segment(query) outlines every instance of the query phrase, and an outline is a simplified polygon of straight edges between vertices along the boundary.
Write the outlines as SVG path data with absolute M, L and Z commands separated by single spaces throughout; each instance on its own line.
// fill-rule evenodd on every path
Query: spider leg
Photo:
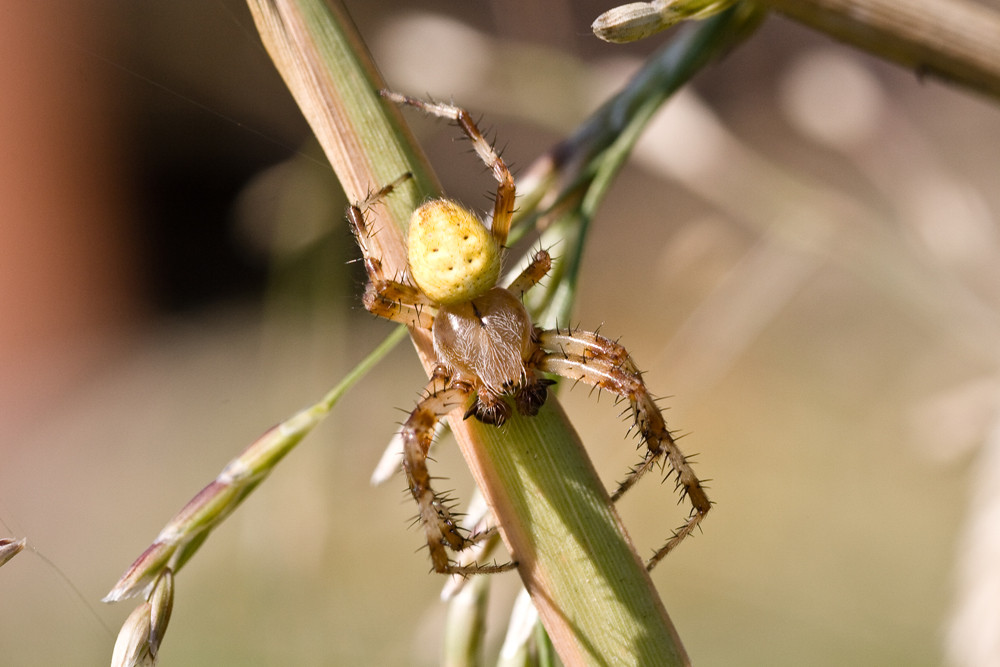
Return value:
M 435 424 L 442 417 L 467 401 L 473 389 L 463 383 L 454 382 L 439 368 L 431 378 L 424 395 L 402 427 L 403 453 L 402 461 L 411 492 L 418 506 L 420 520 L 425 530 L 429 550 L 435 572 L 454 574 L 495 573 L 513 569 L 514 563 L 500 565 L 454 564 L 449 556 L 447 548 L 458 553 L 476 542 L 478 538 L 470 539 L 463 534 L 446 501 L 433 490 L 427 464 L 427 453 L 433 438 Z
M 548 252 L 544 250 L 538 250 L 535 254 L 531 262 L 525 268 L 510 284 L 507 289 L 520 299 L 526 291 L 540 282 L 545 276 L 551 268 L 552 262 L 551 258 Z
M 350 227 L 361 250 L 367 274 L 369 279 L 363 299 L 364 306 L 374 315 L 415 327 L 430 329 L 433 323 L 433 316 L 426 308 L 435 304 L 414 286 L 386 277 L 381 262 L 375 254 L 370 239 L 375 233 L 366 217 L 366 211 L 386 196 L 398 185 L 412 176 L 407 173 L 368 196 L 365 200 L 348 206 L 347 217 Z
M 430 114 L 455 121 L 470 139 L 477 154 L 491 170 L 498 183 L 490 229 L 499 246 L 505 246 L 514 209 L 515 191 L 514 179 L 508 168 L 493 146 L 486 140 L 468 111 L 453 105 L 422 100 L 386 90 L 380 90 L 380 94 L 387 99 L 396 103 L 412 106 Z
M 687 520 L 653 556 L 646 565 L 650 570 L 697 527 L 711 508 L 711 503 L 701 483 L 667 427 L 660 410 L 643 382 L 641 375 L 630 356 L 622 346 L 595 333 L 579 331 L 550 331 L 539 331 L 539 343 L 545 353 L 536 363 L 539 369 L 610 391 L 629 400 L 634 414 L 634 420 L 647 446 L 647 452 L 640 463 L 634 467 L 612 496 L 612 501 L 616 501 L 665 455 L 676 477 L 676 485 L 692 505 L 692 510 Z

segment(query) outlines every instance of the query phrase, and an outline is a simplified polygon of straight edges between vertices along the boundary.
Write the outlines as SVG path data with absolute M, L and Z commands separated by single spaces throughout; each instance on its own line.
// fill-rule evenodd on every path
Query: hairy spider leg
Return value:
M 525 370 L 525 376 L 523 384 L 517 388 L 514 395 L 515 403 L 520 414 L 531 416 L 537 415 L 541 407 L 547 399 L 548 387 L 556 382 L 537 376 L 533 363 L 527 363 Z M 524 293 L 537 284 L 545 277 L 551 268 L 552 262 L 550 254 L 546 250 L 538 249 L 530 262 L 510 284 L 507 289 L 519 299 L 523 298 Z M 539 330 L 536 326 L 532 338 L 537 338 Z
M 453 105 L 422 100 L 386 90 L 380 90 L 380 95 L 397 104 L 412 106 L 429 114 L 455 121 L 472 142 L 475 151 L 492 172 L 498 183 L 493 212 L 489 228 L 498 245 L 502 247 L 506 244 L 514 209 L 515 195 L 515 185 L 513 177 L 508 168 L 493 146 L 482 134 L 469 112 L 462 108 Z
M 510 284 L 507 289 L 520 299 L 523 297 L 524 293 L 537 284 L 545 277 L 551 268 L 552 262 L 551 258 L 548 252 L 544 250 L 537 250 L 531 261 Z
M 367 211 L 379 202 L 401 183 L 411 178 L 411 174 L 407 173 L 372 193 L 364 200 L 348 207 L 347 216 L 351 229 L 362 252 L 363 259 L 369 280 L 363 298 L 363 303 L 366 309 L 377 316 L 413 327 L 431 329 L 433 322 L 433 316 L 426 308 L 435 304 L 416 287 L 396 280 L 388 279 L 384 274 L 382 263 L 375 255 L 369 241 L 375 232 L 371 227 L 366 216 Z
M 711 503 L 701 483 L 667 427 L 660 410 L 646 387 L 636 366 L 627 351 L 620 345 L 595 333 L 580 331 L 547 330 L 539 332 L 539 345 L 548 352 L 535 363 L 538 369 L 608 390 L 630 401 L 635 422 L 648 450 L 640 464 L 633 468 L 611 497 L 615 502 L 664 456 L 669 461 L 682 497 L 687 497 L 693 507 L 688 519 L 652 557 L 647 564 L 649 571 L 697 527 L 711 508 Z
M 488 565 L 472 564 L 457 565 L 451 561 L 447 549 L 459 552 L 477 542 L 463 534 L 445 499 L 433 490 L 427 464 L 427 454 L 433 439 L 435 423 L 457 407 L 465 405 L 473 391 L 471 387 L 463 383 L 453 382 L 443 367 L 438 367 L 426 388 L 425 393 L 402 427 L 401 434 L 403 442 L 403 466 L 411 492 L 418 506 L 420 520 L 424 528 L 434 570 L 440 573 L 465 575 L 477 573 L 499 573 L 516 567 L 514 563 Z

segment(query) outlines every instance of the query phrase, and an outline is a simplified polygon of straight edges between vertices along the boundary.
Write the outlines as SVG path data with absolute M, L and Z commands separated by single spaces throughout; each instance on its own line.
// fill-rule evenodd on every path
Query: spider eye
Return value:
M 442 304 L 452 304 L 470 300 L 482 294 L 494 286 L 498 280 L 501 266 L 500 250 L 491 233 L 473 213 L 453 202 L 446 200 L 434 200 L 423 205 L 414 212 L 410 222 L 408 246 L 408 259 L 411 276 L 422 291 L 431 299 Z

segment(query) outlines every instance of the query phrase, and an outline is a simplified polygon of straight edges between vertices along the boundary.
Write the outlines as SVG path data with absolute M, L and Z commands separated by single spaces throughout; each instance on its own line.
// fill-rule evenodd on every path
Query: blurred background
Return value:
M 592 228 L 574 323 L 622 339 L 666 404 L 717 504 L 702 533 L 670 556 L 652 575 L 693 661 L 700 665 L 1000 665 L 1000 453 L 998 351 L 1000 328 L 999 111 L 995 103 L 880 62 L 775 16 L 745 45 L 697 77 L 654 121 Z M 141 3 L 95 0 L 88 3 L 19 3 L 0 25 L 0 248 L 0 535 L 26 536 L 33 549 L 0 568 L 0 649 L 7 665 L 105 664 L 130 605 L 97 602 L 173 514 L 261 431 L 321 397 L 392 328 L 361 309 L 362 276 L 342 216 L 344 197 L 259 42 L 243 4 L 230 0 Z M 177 578 L 174 614 L 161 654 L 164 665 L 438 664 L 444 609 L 417 530 L 407 528 L 413 509 L 400 478 L 374 489 L 368 475 L 425 380 L 406 344 L 358 386 L 214 535 Z M 670 33 L 628 47 L 603 44 L 588 29 L 608 4 L 552 0 L 538 3 L 347 3 L 391 87 L 451 99 L 482 115 L 516 171 L 570 131 L 620 86 Z M 561 396 L 609 486 L 637 457 L 612 401 L 565 388 Z M 484 208 L 492 185 L 448 125 L 408 115 L 450 195 Z M 684 516 L 669 487 L 647 482 L 619 507 L 640 552 L 649 554 Z M 444 442 L 435 468 L 467 499 L 471 485 L 458 452 Z M 494 581 L 494 651 L 517 581 L 509 574 Z

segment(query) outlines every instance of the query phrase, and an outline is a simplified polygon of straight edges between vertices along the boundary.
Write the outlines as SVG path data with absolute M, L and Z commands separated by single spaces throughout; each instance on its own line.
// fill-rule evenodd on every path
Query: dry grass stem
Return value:
M 3 565 L 23 550 L 26 544 L 26 538 L 22 538 L 18 540 L 11 538 L 0 538 L 0 566 Z
M 768 6 L 800 22 L 890 61 L 912 69 L 922 76 L 927 75 L 960 85 L 996 98 L 1000 97 L 1000 12 L 983 4 L 965 0 L 759 0 L 760 4 Z
M 323 410 L 309 409 L 270 429 L 223 469 L 219 476 L 197 494 L 161 531 L 157 538 L 131 566 L 104 599 L 107 603 L 146 594 L 147 590 L 167 566 L 179 570 L 214 528 L 218 526 L 263 479 L 281 458 L 316 426 L 325 414 Z
M 528 595 L 523 590 L 516 599 L 511 613 L 506 635 L 502 645 L 497 667 L 515 667 L 531 664 L 530 657 L 532 651 L 531 642 L 535 635 L 534 630 L 538 622 L 538 614 Z
M 320 401 L 268 430 L 234 459 L 230 461 L 216 478 L 185 505 L 183 509 L 168 522 L 156 539 L 131 566 L 103 600 L 111 602 L 146 594 L 148 588 L 167 566 L 176 573 L 193 554 L 213 529 L 218 526 L 303 438 L 325 418 L 341 396 L 402 338 L 405 330 L 399 329 L 392 334 Z
M 491 584 L 487 576 L 474 577 L 450 600 L 445 627 L 445 633 L 442 664 L 448 667 L 463 667 L 482 664 L 482 641 L 485 633 L 487 606 Z

